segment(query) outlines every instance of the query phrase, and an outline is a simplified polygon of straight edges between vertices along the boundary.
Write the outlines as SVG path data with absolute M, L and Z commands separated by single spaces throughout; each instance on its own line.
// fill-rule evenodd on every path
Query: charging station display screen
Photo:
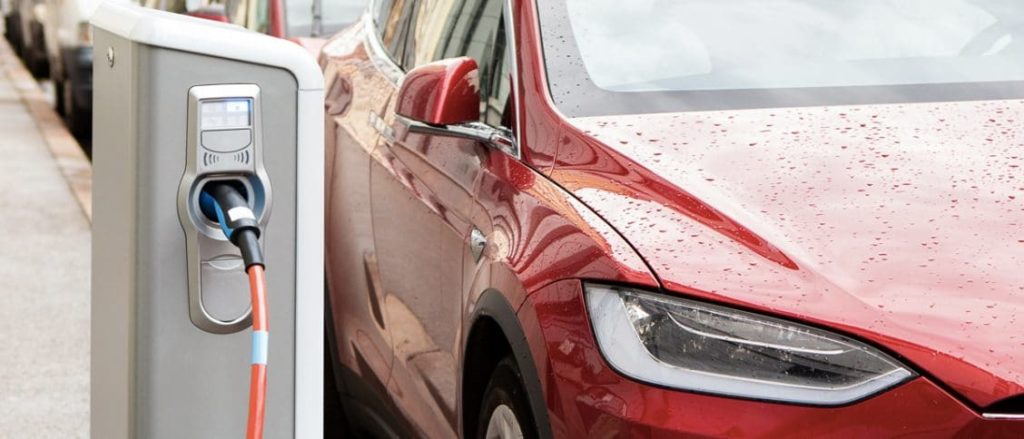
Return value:
M 252 99 L 224 99 L 226 100 L 204 101 L 200 103 L 201 125 L 201 130 L 218 129 L 247 128 L 251 126 Z

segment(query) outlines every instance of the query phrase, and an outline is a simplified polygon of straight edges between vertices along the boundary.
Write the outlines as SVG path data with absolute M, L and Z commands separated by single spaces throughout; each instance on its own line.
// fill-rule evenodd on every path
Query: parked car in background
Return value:
M 237 25 L 276 37 L 294 40 L 325 37 L 333 34 L 357 20 L 364 11 L 368 0 L 225 0 L 206 1 L 193 4 L 181 1 L 165 0 L 141 0 L 144 6 Z
M 17 13 L 17 0 L 0 0 L 0 13 L 3 17 L 4 27 L 4 37 L 10 44 L 12 48 L 16 51 L 19 44 L 19 36 L 20 32 L 18 29 L 20 20 Z
M 34 76 L 42 78 L 48 76 L 48 62 L 46 52 L 44 29 L 47 13 L 46 0 L 14 0 L 14 4 L 17 35 L 14 48 L 29 70 Z
M 47 18 L 44 32 L 51 79 L 55 90 L 55 108 L 64 118 L 69 129 L 74 135 L 81 138 L 88 135 L 91 128 L 92 94 L 92 63 L 93 59 L 92 32 L 89 20 L 102 0 L 46 0 Z M 130 0 L 107 0 L 128 2 Z
M 780 437 L 1024 437 L 1024 151 L 1024 27 L 1024 3 L 1012 1 L 833 1 L 375 0 L 369 16 L 325 44 L 321 60 L 326 83 L 326 268 L 329 353 L 350 423 L 364 436 L 445 438 Z

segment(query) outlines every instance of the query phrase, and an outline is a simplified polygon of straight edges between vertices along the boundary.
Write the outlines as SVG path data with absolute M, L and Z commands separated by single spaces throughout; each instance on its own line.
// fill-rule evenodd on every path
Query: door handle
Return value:
M 394 144 L 395 140 L 395 133 L 393 128 L 387 124 L 381 116 L 373 111 L 369 111 L 369 122 L 372 127 L 385 139 L 388 144 Z
M 469 242 L 470 250 L 474 258 L 475 263 L 479 262 L 486 247 L 487 241 L 483 233 L 478 229 L 474 227 L 470 235 Z

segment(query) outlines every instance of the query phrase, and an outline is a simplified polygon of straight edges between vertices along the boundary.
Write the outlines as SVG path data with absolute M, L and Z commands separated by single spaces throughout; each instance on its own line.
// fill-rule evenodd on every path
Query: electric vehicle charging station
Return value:
M 322 438 L 323 288 L 323 79 L 315 60 L 298 45 L 224 24 L 128 5 L 104 3 L 94 15 L 94 139 L 91 406 L 91 436 L 98 438 L 228 438 L 245 436 L 250 352 L 256 365 L 256 343 L 250 343 L 251 303 L 241 256 L 215 221 L 200 209 L 200 194 L 209 182 L 228 182 L 244 196 L 261 232 L 258 241 L 264 255 L 271 335 L 268 353 L 265 434 L 269 438 Z

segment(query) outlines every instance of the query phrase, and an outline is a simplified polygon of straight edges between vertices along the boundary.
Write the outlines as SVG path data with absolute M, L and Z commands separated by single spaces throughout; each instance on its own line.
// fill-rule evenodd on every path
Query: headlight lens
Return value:
M 894 359 L 876 349 L 846 337 L 818 329 L 773 318 L 689 300 L 668 297 L 622 288 L 588 284 L 586 288 L 588 306 L 599 346 L 606 359 L 620 372 L 637 380 L 680 389 L 749 398 L 819 405 L 841 405 L 872 395 L 905 381 L 916 375 Z

